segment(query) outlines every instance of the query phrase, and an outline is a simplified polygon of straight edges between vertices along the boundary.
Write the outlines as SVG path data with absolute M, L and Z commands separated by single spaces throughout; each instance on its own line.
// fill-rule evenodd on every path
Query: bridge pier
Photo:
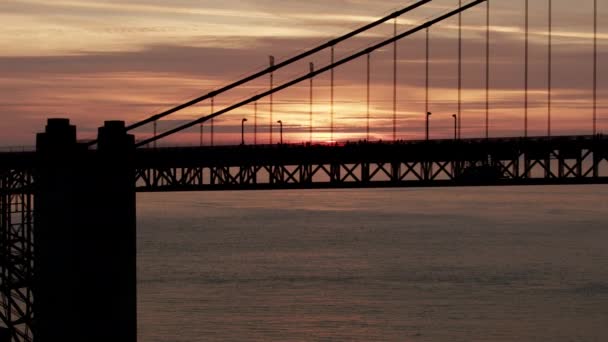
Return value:
M 105 126 L 99 129 L 99 142 L 97 150 L 88 150 L 86 145 L 76 143 L 76 128 L 66 119 L 49 119 L 45 132 L 37 135 L 37 149 L 38 167 L 36 171 L 34 244 L 35 264 L 34 288 L 36 319 L 34 336 L 38 342 L 56 341 L 69 342 L 84 341 L 95 342 L 107 341 L 136 342 L 136 282 L 135 195 L 133 158 L 134 148 L 134 136 L 127 135 L 122 122 L 106 122 Z

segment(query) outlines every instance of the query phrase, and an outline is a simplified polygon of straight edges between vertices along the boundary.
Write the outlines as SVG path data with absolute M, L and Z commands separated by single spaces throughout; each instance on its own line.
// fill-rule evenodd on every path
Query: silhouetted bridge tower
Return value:
M 597 133 L 596 121 L 597 81 L 594 77 L 593 130 L 587 135 L 555 136 L 552 132 L 549 111 L 547 136 L 529 137 L 526 114 L 523 135 L 518 137 L 494 138 L 489 136 L 487 111 L 485 137 L 465 139 L 461 137 L 460 115 L 455 115 L 454 138 L 448 139 L 397 140 L 396 101 L 393 107 L 393 139 L 386 141 L 361 140 L 356 142 L 287 144 L 216 146 L 178 147 L 157 147 L 155 142 L 230 112 L 325 73 L 331 73 L 331 132 L 333 137 L 333 70 L 337 67 L 371 54 L 417 32 L 427 32 L 434 25 L 487 1 L 471 1 L 399 34 L 338 60 L 333 56 L 335 46 L 372 28 L 397 18 L 432 1 L 423 0 L 341 37 L 289 59 L 275 63 L 273 58 L 269 67 L 250 76 L 169 110 L 128 126 L 119 121 L 105 122 L 94 141 L 77 142 L 76 128 L 66 119 L 49 119 L 45 132 L 38 134 L 35 152 L 0 152 L 0 341 L 136 341 L 135 192 L 195 191 L 397 187 L 601 184 L 608 183 L 608 138 Z M 268 90 L 175 128 L 157 133 L 157 121 L 263 76 L 270 76 L 271 84 Z M 328 48 L 332 52 L 329 65 L 310 69 L 309 73 L 280 85 L 274 85 L 272 75 L 276 71 Z M 154 135 L 136 142 L 133 130 L 152 124 Z M 594 74 L 597 70 L 597 60 L 594 55 Z M 426 120 L 430 116 L 427 100 Z M 366 130 L 369 134 L 369 109 Z M 486 17 L 489 30 L 489 6 Z

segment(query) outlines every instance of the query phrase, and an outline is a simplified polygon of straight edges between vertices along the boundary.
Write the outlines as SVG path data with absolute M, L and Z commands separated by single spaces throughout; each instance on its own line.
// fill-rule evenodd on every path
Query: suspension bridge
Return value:
M 490 54 L 491 2 L 486 0 L 460 1 L 458 6 L 399 32 L 396 20 L 415 10 L 429 5 L 433 0 L 421 0 L 376 21 L 290 58 L 278 60 L 271 56 L 267 67 L 244 78 L 165 111 L 131 124 L 110 120 L 100 128 L 96 140 L 77 141 L 77 128 L 67 119 L 49 119 L 45 132 L 38 134 L 36 150 L 0 153 L 0 341 L 136 341 L 135 222 L 135 193 L 140 192 L 248 190 L 335 188 L 608 184 L 608 139 L 598 130 L 598 60 L 597 1 L 593 1 L 592 83 L 590 89 L 592 108 L 587 132 L 575 135 L 556 135 L 552 113 L 552 6 L 548 0 L 547 54 L 548 60 L 546 135 L 531 135 L 529 128 L 529 11 L 529 0 L 522 1 L 525 51 L 522 89 L 524 96 L 521 134 L 509 137 L 492 137 L 490 110 Z M 432 140 L 432 110 L 430 100 L 430 32 L 435 25 L 454 18 L 458 21 L 458 67 L 457 104 L 449 137 Z M 485 15 L 484 116 L 483 134 L 478 137 L 463 137 L 463 26 L 463 13 L 484 6 Z M 425 36 L 425 55 L 424 132 L 414 139 L 403 139 L 399 132 L 398 89 L 398 42 L 416 34 Z M 357 60 L 365 60 L 366 98 L 363 134 L 337 139 L 336 132 L 335 70 Z M 370 61 L 375 53 L 392 48 L 391 132 L 380 140 L 371 136 L 374 115 L 370 101 L 372 69 Z M 284 117 L 279 120 L 273 115 L 274 95 L 289 88 L 309 85 L 308 140 L 296 143 L 285 143 L 283 136 Z M 253 108 L 253 139 L 246 139 L 245 128 L 248 118 L 239 118 L 241 133 L 240 144 L 214 144 L 215 120 L 248 106 Z M 314 78 L 330 74 L 329 125 L 322 128 L 327 135 L 323 140 L 313 139 L 320 128 L 314 126 L 314 88 Z M 392 36 L 342 57 L 336 57 L 336 47 L 392 20 L 394 29 Z M 275 72 L 320 53 L 330 53 L 326 65 L 310 65 L 307 72 L 283 83 L 275 82 Z M 268 87 L 245 99 L 217 108 L 215 100 L 218 96 L 261 79 L 268 81 Z M 210 113 L 166 130 L 159 130 L 161 121 L 206 101 L 211 109 Z M 199 135 L 198 146 L 174 146 L 162 142 L 195 129 Z M 259 103 L 268 103 L 268 124 L 258 123 Z M 262 144 L 259 135 L 267 133 L 268 143 Z M 204 130 L 210 135 L 205 143 Z

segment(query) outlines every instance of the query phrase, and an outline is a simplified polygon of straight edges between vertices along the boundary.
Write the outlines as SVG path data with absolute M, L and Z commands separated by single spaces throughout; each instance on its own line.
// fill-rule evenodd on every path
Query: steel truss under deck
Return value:
M 253 190 L 262 189 L 404 187 L 487 185 L 583 184 L 608 182 L 608 172 L 600 172 L 608 162 L 606 138 L 580 136 L 570 137 L 526 139 L 514 138 L 507 139 L 386 143 L 359 143 L 336 146 L 279 145 L 202 148 L 151 149 L 139 152 L 136 173 L 137 191 Z
M 32 189 L 33 179 L 31 170 L 21 169 L 6 169 L 0 171 L 0 329 L 0 340 L 17 341 L 33 341 L 33 292 L 32 288 L 33 264 L 33 194 Z

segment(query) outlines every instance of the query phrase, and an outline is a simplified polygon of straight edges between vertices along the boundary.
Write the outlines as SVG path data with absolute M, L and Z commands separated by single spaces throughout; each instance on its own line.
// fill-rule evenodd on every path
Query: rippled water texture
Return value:
M 608 186 L 582 186 L 578 187 L 538 187 L 308 191 L 175 193 L 138 195 L 138 231 L 139 341 L 558 341 L 608 341 Z

